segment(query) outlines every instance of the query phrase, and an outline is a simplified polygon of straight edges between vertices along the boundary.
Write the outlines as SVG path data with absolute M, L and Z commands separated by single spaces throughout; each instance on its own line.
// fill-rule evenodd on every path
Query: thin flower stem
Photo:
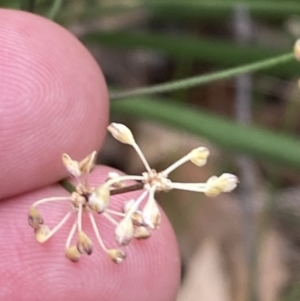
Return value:
M 43 242 L 45 242 L 59 230 L 65 223 L 69 218 L 71 216 L 72 212 L 68 212 L 62 220 L 54 227 L 42 241 Z
M 151 202 L 155 202 L 154 196 L 156 188 L 155 184 L 149 191 L 149 196 L 148 200 Z
M 151 228 L 153 229 L 157 227 L 157 226 L 154 225 L 153 221 L 154 220 L 150 217 L 154 215 L 153 214 L 152 210 L 151 208 L 149 212 L 149 208 L 153 207 L 154 205 L 156 208 L 156 201 L 154 198 L 156 188 L 155 184 L 154 186 L 150 188 L 149 192 L 149 196 L 146 204 L 143 210 L 143 219 L 146 224 Z
M 138 208 L 138 207 L 142 201 L 143 201 L 145 197 L 149 192 L 148 190 L 145 190 L 137 199 L 133 205 L 131 206 L 130 210 L 126 214 L 125 218 L 131 218 L 131 216 Z
M 173 182 L 169 187 L 173 189 L 176 189 L 189 191 L 198 192 L 205 192 L 206 190 L 206 186 L 198 186 L 200 187 L 195 186 L 187 185 L 184 183 L 177 183 L 174 185 L 173 186 Z
M 105 246 L 103 241 L 99 233 L 94 217 L 92 213 L 90 211 L 89 214 L 88 212 L 89 216 L 89 217 L 93 228 L 96 236 L 100 245 L 106 253 L 107 251 L 108 253 L 108 249 Z
M 173 188 L 173 184 L 175 186 L 185 185 L 184 186 L 196 187 L 200 187 L 204 188 L 208 185 L 205 183 L 186 183 L 176 182 L 172 182 L 171 186 L 172 185 Z
M 110 93 L 110 100 L 119 99 L 127 97 L 160 93 L 173 91 L 181 89 L 185 89 L 193 87 L 228 78 L 238 75 L 252 72 L 273 67 L 282 64 L 284 64 L 294 59 L 294 53 L 288 53 L 286 54 L 280 55 L 272 58 L 241 66 L 224 70 L 219 72 L 187 78 L 182 80 L 172 81 L 164 84 L 160 84 L 149 87 L 134 89 L 122 92 Z
M 144 179 L 144 177 L 143 176 L 131 175 L 133 176 L 129 175 L 123 175 L 125 176 L 116 177 L 118 178 L 113 178 L 104 183 L 104 185 L 110 186 L 114 184 L 115 183 L 122 181 L 133 180 L 140 181 Z M 113 192 L 115 190 L 114 188 Z
M 77 227 L 77 220 L 76 220 L 73 225 L 67 239 L 66 244 L 66 248 L 69 248 L 73 237 L 76 229 Z
M 111 215 L 110 216 L 108 212 L 103 212 L 102 216 L 103 215 L 105 217 L 115 225 L 117 226 L 119 224 L 118 221 L 116 221 Z
M 189 161 L 190 159 L 190 154 L 188 154 L 186 155 L 171 165 L 163 171 L 162 172 L 163 176 L 169 176 L 167 175 L 176 169 L 180 166 Z
M 148 162 L 147 161 L 139 146 L 135 143 L 132 145 L 135 150 L 142 161 L 146 169 L 149 173 L 151 173 L 151 169 Z
M 82 230 L 82 204 L 79 204 L 78 213 L 78 231 L 81 232 Z
M 43 203 L 54 201 L 70 201 L 70 196 L 65 196 L 67 197 L 52 197 L 41 199 L 32 204 L 33 208 L 35 206 L 37 206 Z
M 123 213 L 116 211 L 108 209 L 104 210 L 108 213 L 123 217 L 125 216 L 125 213 Z

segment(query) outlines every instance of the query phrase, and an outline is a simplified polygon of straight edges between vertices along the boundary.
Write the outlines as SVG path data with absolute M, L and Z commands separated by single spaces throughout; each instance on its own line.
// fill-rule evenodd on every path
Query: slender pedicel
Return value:
M 113 210 L 107 209 L 106 212 L 110 214 L 112 214 L 118 216 L 124 217 L 125 215 L 125 213 L 120 212 Z
M 65 223 L 70 217 L 71 216 L 71 212 L 68 212 L 65 216 L 50 232 L 46 233 L 42 231 L 38 231 L 41 229 L 37 229 L 36 232 L 36 237 L 38 241 L 38 242 L 42 243 L 45 242 L 59 230 Z M 44 234 L 41 233 L 43 232 Z M 45 230 L 44 228 L 43 230 Z
M 73 237 L 75 233 L 77 226 L 77 219 L 73 224 L 73 225 L 68 236 L 66 243 L 66 248 L 69 248 Z
M 98 241 L 103 250 L 104 250 L 107 254 L 108 250 L 105 245 L 101 237 L 96 224 L 93 214 L 90 211 L 88 214 L 93 228 Z
M 140 158 L 141 160 L 144 165 L 144 166 L 148 172 L 149 173 L 151 173 L 151 169 L 148 162 L 145 157 L 140 148 L 135 142 L 133 145 L 132 145 L 135 150 Z
M 76 230 L 77 226 L 77 220 L 76 220 L 73 225 L 67 239 L 66 244 L 65 256 L 71 261 L 74 262 L 78 262 L 80 258 L 81 255 L 79 251 L 78 250 L 77 246 L 73 245 L 74 246 L 70 246 L 71 242 Z
M 103 215 L 105 217 L 110 221 L 116 226 L 118 225 L 118 221 L 113 218 L 108 212 L 104 212 Z
M 44 203 L 55 201 L 70 201 L 71 197 L 69 196 L 65 196 L 67 197 L 52 197 L 41 199 L 32 204 L 32 207 L 35 207 Z

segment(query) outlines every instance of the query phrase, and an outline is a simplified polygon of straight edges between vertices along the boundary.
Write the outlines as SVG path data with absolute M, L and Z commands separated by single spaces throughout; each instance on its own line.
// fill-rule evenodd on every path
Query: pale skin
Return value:
M 54 196 L 68 196 L 67 192 L 55 182 L 65 176 L 66 172 L 61 160 L 62 153 L 68 153 L 75 159 L 80 160 L 92 151 L 101 147 L 108 120 L 108 94 L 103 76 L 96 63 L 82 45 L 64 29 L 46 20 L 27 13 L 0 9 L 0 168 L 1 172 L 0 209 L 0 299 L 8 301 L 27 300 L 35 301 L 96 300 L 130 301 L 141 300 L 171 301 L 175 299 L 179 283 L 179 258 L 175 236 L 166 216 L 162 213 L 162 221 L 160 229 L 153 232 L 150 239 L 143 241 L 135 241 L 126 248 L 127 258 L 123 263 L 118 265 L 109 260 L 98 244 L 88 219 L 83 219 L 84 230 L 95 243 L 92 256 L 82 256 L 78 263 L 73 263 L 64 257 L 64 246 L 73 222 L 72 218 L 46 244 L 39 244 L 35 240 L 32 228 L 28 225 L 27 215 L 30 205 L 39 199 Z M 112 236 L 113 225 L 100 215 L 97 223 L 104 241 L 112 246 L 116 246 Z M 95 169 L 88 179 L 93 186 L 102 182 L 111 169 L 101 166 Z M 59 221 L 66 213 L 66 206 L 47 212 L 46 221 Z M 113 197 L 113 207 L 119 209 L 124 200 L 138 197 L 140 191 Z

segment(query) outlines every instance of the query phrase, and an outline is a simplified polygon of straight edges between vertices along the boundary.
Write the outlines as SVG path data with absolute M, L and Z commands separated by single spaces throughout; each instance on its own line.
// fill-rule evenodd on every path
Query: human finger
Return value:
M 89 256 L 81 256 L 79 263 L 72 263 L 65 258 L 64 253 L 65 242 L 73 222 L 71 219 L 48 241 L 41 245 L 36 242 L 32 229 L 27 225 L 26 216 L 30 205 L 38 199 L 53 196 L 63 196 L 68 194 L 63 188 L 57 185 L 17 197 L 5 200 L 0 205 L 1 216 L 0 225 L 0 248 L 1 252 L 0 271 L 0 298 L 7 301 L 20 300 L 42 301 L 79 300 L 105 300 L 124 301 L 147 300 L 166 301 L 175 300 L 179 282 L 179 259 L 177 246 L 173 231 L 165 215 L 162 212 L 162 222 L 160 228 L 152 233 L 150 238 L 146 240 L 134 240 L 124 249 L 127 254 L 126 259 L 118 265 L 112 262 L 97 243 L 92 228 L 87 219 L 83 220 L 84 231 L 93 240 L 94 246 L 93 254 Z M 110 224 L 102 215 L 96 217 L 98 227 L 105 244 L 110 247 L 118 247 L 113 238 L 114 225 Z M 56 223 L 67 213 L 68 205 L 61 204 L 48 207 L 44 217 L 46 223 L 51 225 L 51 221 Z M 125 200 L 136 198 L 142 192 L 132 192 L 112 197 L 111 204 L 113 209 L 120 210 Z M 90 176 L 89 181 L 90 185 L 99 185 L 105 178 L 110 169 L 106 167 L 98 167 Z
M 73 157 L 82 157 L 93 150 L 100 148 L 105 134 L 108 117 L 108 94 L 106 84 L 100 69 L 95 61 L 83 45 L 67 30 L 51 21 L 33 14 L 15 10 L 0 9 L 0 141 L 0 180 L 1 184 L 0 199 L 52 183 L 66 175 L 64 168 L 59 162 L 63 152 L 67 152 Z

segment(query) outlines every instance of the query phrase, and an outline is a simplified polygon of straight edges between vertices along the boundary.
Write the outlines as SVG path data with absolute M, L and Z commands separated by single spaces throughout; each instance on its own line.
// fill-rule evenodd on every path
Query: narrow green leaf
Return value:
M 168 55 L 172 57 L 182 59 L 186 58 L 189 60 L 193 59 L 202 61 L 223 67 L 232 67 L 252 63 L 272 57 L 280 55 L 282 52 L 275 51 L 253 45 L 238 45 L 227 41 L 215 40 L 199 37 L 175 36 L 170 36 L 162 34 L 158 34 L 123 32 L 99 32 L 85 35 L 82 39 L 84 42 L 93 43 L 125 49 L 145 49 L 154 50 Z M 259 72 L 274 76 L 290 76 L 299 74 L 299 66 L 293 62 L 289 62 L 283 66 L 266 70 L 262 70 Z
M 53 20 L 59 11 L 60 7 L 61 7 L 62 3 L 63 0 L 54 0 L 53 3 L 53 4 L 49 13 L 48 16 L 49 19 Z
M 273 1 L 247 0 L 242 1 L 240 0 L 188 0 L 184 1 L 178 0 L 174 0 L 170 1 L 166 0 L 162 1 L 144 0 L 145 5 L 151 10 L 155 17 L 159 17 L 165 20 L 178 19 L 186 20 L 187 17 L 189 21 L 196 20 L 217 19 L 219 23 L 220 19 L 227 19 L 231 17 L 235 6 L 242 4 L 247 7 L 250 13 L 254 17 L 263 18 L 264 20 L 281 21 L 292 15 L 300 14 L 300 8 L 298 0 Z
M 21 9 L 26 11 L 33 12 L 35 7 L 36 1 L 37 0 L 21 0 Z
M 230 150 L 240 153 L 250 154 L 259 158 L 295 168 L 300 169 L 300 142 L 298 138 L 291 136 L 272 132 L 268 130 L 253 126 L 239 125 L 234 122 L 205 111 L 200 110 L 194 107 L 172 103 L 165 100 L 158 101 L 147 98 L 138 98 L 119 101 L 113 101 L 111 104 L 112 113 L 116 113 L 131 117 L 138 119 L 148 119 L 162 123 L 184 131 L 204 137 L 224 148 Z

